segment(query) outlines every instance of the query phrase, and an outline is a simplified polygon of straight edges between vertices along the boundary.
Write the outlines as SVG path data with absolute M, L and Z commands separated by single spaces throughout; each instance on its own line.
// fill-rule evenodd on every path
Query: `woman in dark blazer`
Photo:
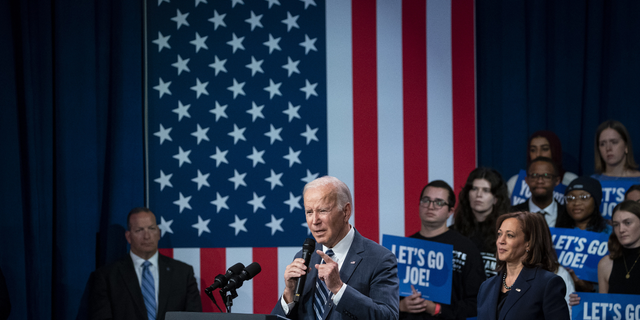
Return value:
M 550 252 L 551 244 L 551 235 L 542 215 L 528 212 L 517 212 L 503 215 L 498 218 L 496 226 L 497 232 L 497 275 L 487 280 L 481 285 L 477 300 L 478 306 L 477 320 L 503 320 L 514 319 L 518 320 L 541 319 L 566 320 L 570 319 L 568 308 L 564 298 L 566 289 L 564 282 L 561 278 L 553 273 L 555 252 Z

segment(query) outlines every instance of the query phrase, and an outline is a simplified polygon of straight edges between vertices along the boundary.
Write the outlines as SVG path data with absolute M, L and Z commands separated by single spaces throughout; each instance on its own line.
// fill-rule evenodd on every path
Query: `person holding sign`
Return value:
M 531 161 L 527 170 L 527 176 L 525 180 L 530 189 L 531 195 L 528 201 L 515 206 L 511 209 L 514 211 L 526 211 L 539 213 L 543 215 L 549 227 L 555 227 L 557 218 L 559 214 L 564 214 L 565 210 L 565 206 L 556 201 L 553 194 L 555 187 L 560 183 L 559 172 L 557 166 L 552 159 L 545 157 L 539 157 Z
M 506 185 L 499 172 L 493 169 L 481 167 L 472 171 L 459 195 L 459 204 L 456 209 L 455 218 L 454 229 L 464 236 L 468 237 L 477 247 L 482 257 L 486 276 L 490 277 L 496 274 L 495 269 L 495 253 L 496 249 L 495 244 L 495 222 L 498 216 L 508 212 L 510 204 L 508 198 Z
M 482 284 L 478 296 L 478 320 L 491 319 L 517 320 L 538 319 L 570 319 L 568 307 L 564 299 L 566 290 L 563 280 L 551 271 L 558 265 L 552 248 L 550 232 L 542 216 L 536 213 L 524 212 L 516 212 L 499 216 L 497 223 L 497 244 L 498 275 L 489 279 Z
M 419 211 L 421 222 L 421 230 L 410 237 L 413 238 L 453 245 L 453 269 L 451 299 L 450 305 L 436 303 L 422 298 L 420 292 L 414 291 L 412 295 L 400 299 L 400 319 L 464 319 L 476 316 L 477 296 L 480 285 L 485 279 L 482 262 L 479 251 L 471 241 L 457 232 L 448 228 L 446 223 L 448 218 L 453 214 L 453 207 L 455 203 L 455 195 L 450 185 L 440 179 L 431 182 L 424 187 L 421 193 Z
M 599 293 L 628 294 L 640 295 L 640 266 L 636 264 L 640 258 L 640 203 L 630 200 L 626 200 L 615 207 L 613 213 L 613 219 L 614 231 L 610 236 L 608 245 L 609 255 L 603 257 L 598 264 L 598 273 Z M 578 294 L 575 293 L 570 295 L 570 305 L 574 306 L 579 304 L 581 300 Z
M 600 293 L 640 294 L 640 266 L 637 262 L 640 260 L 640 203 L 628 200 L 617 205 L 614 210 L 613 215 L 613 224 L 614 230 L 609 239 L 609 255 L 603 257 L 598 265 L 598 280 Z
M 566 190 L 565 197 L 567 205 L 567 209 L 566 213 L 559 216 L 555 227 L 564 228 L 571 228 L 602 233 L 611 234 L 612 228 L 601 215 L 599 209 L 602 198 L 601 186 L 598 180 L 588 177 L 579 177 L 570 183 Z M 588 292 L 594 292 L 596 283 L 583 280 L 577 277 L 571 268 L 567 268 L 574 281 L 577 291 Z
M 533 133 L 528 140 L 526 162 L 528 168 L 533 159 L 540 157 L 546 157 L 552 159 L 556 165 L 559 177 L 561 178 L 561 184 L 565 186 L 569 184 L 573 179 L 578 178 L 576 174 L 569 172 L 565 172 L 562 165 L 562 148 L 560 140 L 556 134 L 551 131 L 545 130 L 541 130 Z M 512 194 L 518 182 L 519 175 L 514 175 L 507 182 L 509 197 L 512 197 Z

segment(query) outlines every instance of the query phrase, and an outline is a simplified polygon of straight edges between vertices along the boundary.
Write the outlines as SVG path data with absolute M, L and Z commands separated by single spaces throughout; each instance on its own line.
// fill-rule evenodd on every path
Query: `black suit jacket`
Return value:
M 529 206 L 529 199 L 526 200 L 526 201 L 517 205 L 511 207 L 512 211 L 530 211 Z M 563 215 L 566 211 L 566 207 L 558 202 L 558 201 L 554 199 L 558 207 L 556 219 L 556 226 L 558 222 L 558 218 Z M 555 225 L 551 226 L 548 227 L 555 227 Z
M 569 320 L 570 316 L 565 298 L 566 287 L 562 278 L 548 271 L 537 268 L 529 268 L 523 267 L 518 277 L 514 283 L 498 316 L 497 320 Z M 495 320 L 497 309 L 499 292 L 502 286 L 503 272 L 487 280 L 481 285 L 478 297 L 478 320 Z
M 123 259 L 97 270 L 91 275 L 90 304 L 91 319 L 134 319 L 147 320 L 147 313 L 139 283 L 131 257 L 128 253 Z M 166 311 L 188 311 L 201 312 L 202 308 L 199 293 L 192 266 L 159 254 L 158 259 L 159 286 L 157 320 L 164 320 Z
M 321 318 L 327 320 L 353 319 L 357 320 L 374 319 L 399 319 L 399 280 L 397 276 L 397 262 L 394 254 L 387 249 L 360 235 L 356 229 L 353 241 L 340 270 L 340 277 L 347 287 L 338 305 L 328 303 Z M 311 257 L 309 270 L 301 298 L 288 315 L 285 314 L 279 299 L 271 314 L 283 315 L 290 319 L 307 320 L 314 320 L 315 316 L 312 304 L 316 289 L 317 270 L 313 266 L 322 262 L 320 256 L 314 252 Z M 322 244 L 317 243 L 315 249 L 323 250 Z M 295 257 L 301 257 L 301 251 Z

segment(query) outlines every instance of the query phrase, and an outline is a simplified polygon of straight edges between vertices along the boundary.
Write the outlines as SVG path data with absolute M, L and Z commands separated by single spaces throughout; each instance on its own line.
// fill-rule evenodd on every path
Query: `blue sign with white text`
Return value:
M 393 252 L 396 256 L 398 261 L 398 275 L 400 282 L 400 296 L 408 296 L 412 294 L 411 286 L 413 285 L 416 291 L 421 292 L 422 298 L 436 302 L 450 305 L 452 281 L 453 259 L 453 246 L 451 245 L 417 239 L 387 235 L 383 235 L 382 245 Z
M 633 185 L 638 183 L 637 181 L 619 180 L 602 180 L 600 181 L 602 188 L 602 202 L 600 207 L 600 211 L 602 215 L 605 219 L 612 219 L 612 212 L 616 205 L 624 201 L 624 197 L 627 189 Z
M 622 319 L 627 320 L 640 320 L 640 295 L 616 294 L 579 293 L 580 304 L 572 307 L 572 320 L 601 320 L 609 319 L 618 320 Z
M 550 228 L 554 248 L 556 251 L 560 264 L 566 268 L 571 268 L 580 279 L 593 282 L 598 282 L 597 269 L 599 261 L 608 253 L 608 241 L 609 235 L 602 233 L 598 233 L 576 229 L 558 228 Z
M 529 187 L 525 180 L 527 173 L 525 170 L 520 170 L 514 189 L 511 196 L 511 205 L 514 206 L 524 202 L 528 200 L 531 196 L 530 188 Z M 559 203 L 564 205 L 565 203 L 564 194 L 566 186 L 561 183 L 554 188 L 553 196 L 555 200 Z

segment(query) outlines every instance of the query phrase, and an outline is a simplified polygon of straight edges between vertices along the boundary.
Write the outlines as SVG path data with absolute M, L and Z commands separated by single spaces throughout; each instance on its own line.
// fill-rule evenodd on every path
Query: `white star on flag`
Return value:
M 263 204 L 264 199 L 265 201 L 266 196 L 263 196 L 259 197 L 254 191 L 253 193 L 253 199 L 247 202 L 249 204 L 253 206 L 253 213 L 254 213 L 259 209 L 265 209 L 266 211 L 266 207 Z
M 179 213 L 183 213 L 182 212 L 185 208 L 190 210 L 192 209 L 189 203 L 190 199 L 191 201 L 192 196 L 184 197 L 181 191 L 179 194 L 179 199 L 173 202 L 174 204 L 179 206 Z
M 208 227 L 208 223 L 210 222 L 210 219 L 204 220 L 203 221 L 200 215 L 198 215 L 198 223 L 192 225 L 192 227 L 197 229 L 198 231 L 198 237 L 200 237 L 203 232 L 211 233 Z
M 279 219 L 275 219 L 274 215 L 272 213 L 271 218 L 271 222 L 267 223 L 266 226 L 270 228 L 271 228 L 271 233 L 272 237 L 274 235 L 276 231 L 284 232 L 284 230 L 281 226 L 282 222 L 283 222 L 284 218 Z
M 157 226 L 161 231 L 161 237 L 163 237 L 167 232 L 173 234 L 173 232 L 171 228 L 171 224 L 173 223 L 173 220 L 165 221 L 164 217 L 162 215 L 161 217 L 161 224 Z
M 160 184 L 160 188 L 161 192 L 163 190 L 165 186 L 172 187 L 174 187 L 173 186 L 170 181 L 170 180 L 173 175 L 174 174 L 171 174 L 165 175 L 163 171 L 161 169 L 160 171 L 160 177 L 154 180 L 156 182 Z
M 229 208 L 226 203 L 229 198 L 229 196 L 227 196 L 221 197 L 220 193 L 218 192 L 216 192 L 216 199 L 210 202 L 214 205 L 216 206 L 216 213 L 219 213 L 221 209 L 225 209 L 229 210 Z
M 235 229 L 235 236 L 237 236 L 240 231 L 248 232 L 245 226 L 245 224 L 248 219 L 248 218 L 243 219 L 239 219 L 237 215 L 235 215 L 235 220 L 233 223 L 229 224 L 229 226 Z

